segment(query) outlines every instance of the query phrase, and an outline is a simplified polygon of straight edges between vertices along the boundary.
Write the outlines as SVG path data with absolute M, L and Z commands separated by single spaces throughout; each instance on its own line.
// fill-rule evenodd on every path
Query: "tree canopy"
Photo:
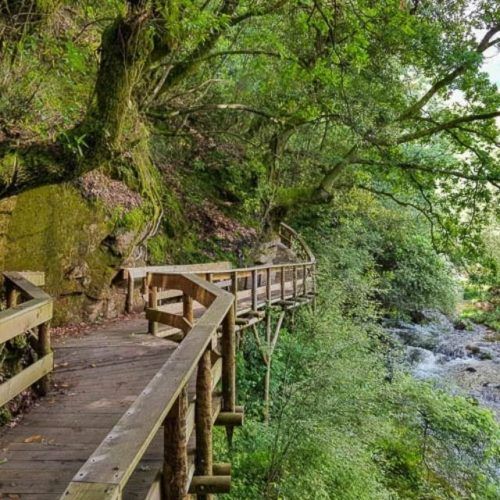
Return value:
M 223 153 L 244 170 L 252 170 L 258 184 L 261 213 L 266 220 L 301 203 L 329 203 L 338 191 L 355 187 L 415 208 L 430 222 L 434 232 L 452 239 L 469 237 L 494 207 L 500 181 L 498 142 L 499 91 L 481 68 L 486 55 L 500 46 L 500 2 L 470 1 L 438 2 L 414 0 L 274 0 L 208 0 L 130 1 L 84 2 L 84 16 L 65 31 L 65 18 L 71 15 L 71 3 L 60 1 L 5 1 L 0 8 L 0 52 L 4 86 L 21 86 L 19 102 L 6 104 L 0 120 L 0 191 L 2 198 L 39 185 L 73 180 L 86 171 L 107 166 L 119 176 L 122 168 L 134 171 L 139 185 L 145 182 L 144 163 L 153 170 L 150 136 L 174 148 L 187 136 L 200 135 L 218 144 L 231 144 Z M 19 126 L 30 122 L 37 99 L 51 88 L 53 77 L 77 81 L 83 89 L 68 116 L 50 117 L 45 127 L 40 106 L 28 133 L 19 133 Z M 37 54 L 34 60 L 53 74 L 36 83 L 23 59 L 30 51 Z M 39 49 L 52 44 L 60 48 L 60 61 Z

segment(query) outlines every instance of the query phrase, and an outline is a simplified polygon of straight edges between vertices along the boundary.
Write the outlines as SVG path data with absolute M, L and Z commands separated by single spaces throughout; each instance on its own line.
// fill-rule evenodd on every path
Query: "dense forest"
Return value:
M 55 327 L 104 320 L 122 314 L 125 300 L 116 285 L 121 266 L 192 263 L 225 260 L 241 265 L 263 261 L 262 250 L 284 220 L 302 234 L 319 260 L 317 309 L 300 310 L 285 320 L 271 310 L 282 331 L 271 353 L 261 343 L 266 326 L 257 327 L 243 338 L 237 359 L 239 397 L 246 410 L 245 426 L 235 432 L 230 448 L 222 431 L 216 438 L 217 453 L 233 463 L 233 488 L 228 498 L 406 499 L 499 498 L 500 494 L 500 234 L 498 197 L 500 185 L 500 2 L 496 0 L 81 0 L 0 0 L 0 269 L 45 271 L 48 292 L 56 298 Z M 440 364 L 455 361 L 454 353 L 445 352 L 444 323 L 476 363 L 451 380 L 421 375 L 422 360 L 408 356 L 442 356 Z M 19 338 L 0 350 L 2 381 L 18 368 L 29 346 Z M 405 327 L 424 336 L 417 346 L 402 338 Z M 26 404 L 20 401 L 1 411 L 6 422 Z M 466 377 L 483 371 L 489 370 L 475 387 Z M 440 327 L 429 345 L 427 331 Z

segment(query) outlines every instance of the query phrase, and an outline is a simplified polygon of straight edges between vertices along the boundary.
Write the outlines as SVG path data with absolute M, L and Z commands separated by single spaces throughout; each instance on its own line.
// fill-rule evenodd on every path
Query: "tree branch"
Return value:
M 240 50 L 232 50 L 222 51 L 211 53 L 198 59 L 193 62 L 201 62 L 209 60 L 213 58 L 234 55 L 253 55 L 257 56 L 262 55 L 271 57 L 279 59 L 284 59 L 292 61 L 297 62 L 294 58 L 286 57 L 279 53 L 265 50 L 261 50 L 255 49 L 256 50 L 246 49 L 242 49 Z
M 183 60 L 173 65 L 173 67 L 160 92 L 160 94 L 165 92 L 193 70 L 210 50 L 212 50 L 218 40 L 227 28 L 235 26 L 249 18 L 263 16 L 271 13 L 277 10 L 286 4 L 290 0 L 279 0 L 270 7 L 264 9 L 249 11 L 240 15 L 234 15 L 239 4 L 239 1 L 231 0 L 225 0 L 223 5 L 219 11 L 219 16 L 229 16 L 229 20 L 224 26 L 212 30 L 210 34 Z
M 433 127 L 403 135 L 395 139 L 395 144 L 401 144 L 434 134 L 438 132 L 455 128 L 462 124 L 477 121 L 488 120 L 500 116 L 500 111 L 494 111 L 492 112 L 475 114 L 457 118 L 445 123 L 438 124 Z M 385 141 L 376 141 L 377 144 L 385 145 L 389 145 L 389 143 Z
M 390 166 L 394 168 L 398 168 L 404 170 L 410 170 L 421 171 L 436 174 L 455 177 L 473 181 L 484 181 L 489 182 L 497 187 L 500 180 L 500 176 L 476 175 L 467 174 L 459 171 L 426 166 L 419 164 L 404 162 L 391 163 L 379 162 L 373 160 L 357 158 L 351 161 L 352 164 L 372 165 L 381 167 Z
M 442 78 L 434 83 L 428 91 L 424 95 L 408 108 L 398 117 L 397 121 L 405 120 L 414 116 L 427 104 L 434 95 L 451 83 L 459 76 L 465 72 L 470 65 L 469 60 L 461 64 Z M 499 39 L 492 40 L 495 34 L 500 31 L 500 24 L 491 28 L 484 36 L 477 46 L 475 50 L 476 53 L 480 54 L 497 43 Z
M 160 119 L 202 112 L 221 110 L 229 110 L 249 112 L 266 118 L 276 123 L 282 123 L 284 118 L 271 115 L 270 113 L 242 104 L 235 103 L 233 104 L 209 104 L 196 106 L 188 108 L 165 112 L 157 110 L 152 110 L 147 113 L 147 115 L 153 118 Z

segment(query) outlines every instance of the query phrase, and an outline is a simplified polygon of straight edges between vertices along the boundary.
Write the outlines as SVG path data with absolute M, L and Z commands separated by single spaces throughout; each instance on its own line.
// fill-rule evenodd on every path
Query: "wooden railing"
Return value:
M 49 325 L 53 312 L 53 302 L 51 297 L 38 287 L 44 285 L 44 273 L 23 272 L 3 273 L 6 291 L 7 309 L 0 312 L 0 343 L 2 344 L 20 335 L 36 330 L 38 334 L 36 345 L 38 360 L 21 371 L 0 385 L 0 406 L 2 406 L 26 389 L 38 382 L 38 390 L 42 395 L 47 392 L 49 384 L 49 374 L 53 369 L 53 355 L 51 351 Z
M 177 333 L 179 344 L 177 348 L 75 476 L 61 498 L 120 499 L 127 482 L 159 430 L 163 426 L 164 459 L 161 474 L 160 499 L 184 499 L 189 493 L 201 496 L 229 492 L 231 464 L 213 464 L 212 447 L 212 425 L 224 425 L 231 436 L 233 427 L 243 423 L 243 408 L 236 406 L 236 387 L 235 354 L 236 332 L 262 319 L 266 308 L 276 303 L 287 309 L 313 301 L 315 294 L 315 259 L 308 248 L 293 230 L 284 226 L 282 230 L 288 246 L 297 245 L 305 258 L 302 262 L 264 265 L 237 269 L 214 269 L 194 270 L 188 273 L 167 273 L 149 272 L 146 277 L 148 296 L 147 318 L 150 322 L 150 333 L 159 334 L 159 325 L 173 327 Z M 171 302 L 175 296 L 180 298 L 182 306 Z
M 138 285 L 142 285 L 142 290 L 145 295 L 147 288 L 147 273 L 167 273 L 194 272 L 202 273 L 208 270 L 224 270 L 232 267 L 230 262 L 226 261 L 221 262 L 203 263 L 199 264 L 177 265 L 146 266 L 140 267 L 130 267 L 122 268 L 121 273 L 122 279 L 126 281 L 127 285 L 126 304 L 126 312 L 131 313 L 134 309 L 134 302 L 135 290 Z M 172 298 L 180 294 L 173 293 Z
M 243 415 L 235 405 L 235 390 L 234 297 L 213 284 L 193 275 L 152 273 L 148 276 L 151 287 L 181 290 L 183 294 L 184 310 L 182 315 L 175 318 L 171 314 L 148 309 L 148 315 L 154 314 L 156 321 L 177 324 L 186 331 L 186 337 L 76 475 L 62 498 L 120 498 L 126 484 L 160 427 L 164 426 L 164 462 L 162 478 L 164 498 L 183 498 L 188 493 L 228 492 L 230 484 L 229 465 L 212 463 L 212 424 L 241 425 Z M 193 326 L 192 308 L 193 300 L 205 307 L 205 312 Z M 195 433 L 195 453 L 193 459 L 188 453 L 188 442 Z M 189 398 L 188 382 L 195 377 L 195 394 Z M 220 379 L 222 383 L 222 397 L 212 395 Z M 222 325 L 222 335 L 219 340 L 217 331 Z

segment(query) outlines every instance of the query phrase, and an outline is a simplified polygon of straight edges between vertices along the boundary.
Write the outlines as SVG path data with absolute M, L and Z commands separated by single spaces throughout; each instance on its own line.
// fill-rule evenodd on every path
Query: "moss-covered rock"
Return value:
M 97 203 L 91 203 L 83 199 L 75 187 L 68 185 L 41 187 L 18 196 L 10 214 L 4 240 L 4 255 L 3 268 L 11 270 L 31 270 L 44 271 L 46 275 L 46 290 L 63 303 L 64 307 L 56 307 L 56 321 L 70 321 L 80 319 L 83 303 L 90 301 L 101 301 L 109 298 L 111 281 L 120 262 L 108 252 L 102 243 L 112 230 L 112 225 L 105 209 Z M 10 202 L 6 200 L 2 205 Z

